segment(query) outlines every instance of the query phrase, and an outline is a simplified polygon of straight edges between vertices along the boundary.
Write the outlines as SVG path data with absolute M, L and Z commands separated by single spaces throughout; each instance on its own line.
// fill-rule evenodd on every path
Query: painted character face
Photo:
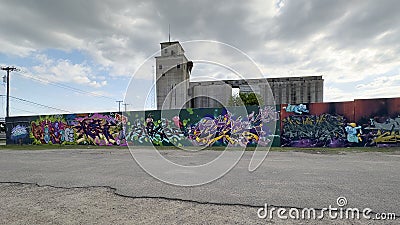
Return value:
M 71 128 L 66 128 L 65 131 L 64 137 L 65 135 L 65 141 L 68 142 L 74 142 L 74 130 Z
M 180 120 L 179 116 L 174 116 L 172 119 L 176 127 L 180 128 L 181 126 Z

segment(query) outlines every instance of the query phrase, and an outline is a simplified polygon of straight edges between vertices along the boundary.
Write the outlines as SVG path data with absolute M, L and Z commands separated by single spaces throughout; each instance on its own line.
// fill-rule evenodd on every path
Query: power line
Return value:
M 110 97 L 95 93 L 87 91 L 70 86 L 63 84 L 56 83 L 46 79 L 41 78 L 37 78 L 32 76 L 20 73 L 17 73 L 17 75 L 22 76 L 26 78 L 32 79 L 39 82 L 46 84 L 49 84 L 58 87 L 62 88 L 67 89 L 73 90 L 82 93 L 87 94 L 98 97 L 106 98 L 114 101 L 115 99 Z
M 66 110 L 50 106 L 34 102 L 29 100 L 24 99 L 17 97 L 11 96 L 9 97 L 20 101 L 29 103 L 35 105 L 51 109 L 55 110 L 60 111 L 71 113 L 73 112 Z M 1 96 L 5 97 L 4 96 L 4 95 L 0 95 Z
M 30 111 L 26 110 L 13 107 L 10 108 L 12 109 L 25 112 L 28 113 L 35 114 L 35 112 Z
M 71 90 L 84 94 L 88 94 L 96 97 L 100 97 L 105 98 L 110 100 L 115 101 L 116 99 L 110 97 L 95 93 L 87 91 L 70 86 L 67 85 L 54 82 L 51 81 L 46 79 L 34 77 L 26 74 L 20 73 L 16 73 L 17 75 L 34 80 L 45 84 L 49 84 L 58 87 Z
M 61 111 L 72 113 L 71 111 L 66 110 L 54 107 L 49 106 L 34 102 L 24 99 L 12 96 L 10 96 L 11 98 L 19 100 L 25 102 L 36 105 L 41 106 L 47 108 L 56 110 Z

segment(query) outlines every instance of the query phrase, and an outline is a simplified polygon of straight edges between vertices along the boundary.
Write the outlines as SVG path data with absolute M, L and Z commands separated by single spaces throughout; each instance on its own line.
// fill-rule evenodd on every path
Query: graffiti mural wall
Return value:
M 369 146 L 400 146 L 400 98 L 388 98 L 384 99 L 374 99 L 356 100 L 354 101 L 355 109 L 355 119 L 362 128 L 363 132 L 363 136 L 366 140 L 366 144 Z
M 293 105 L 281 105 L 281 142 L 282 146 L 301 147 L 348 147 L 357 146 L 361 147 L 366 146 L 400 146 L 400 98 L 390 98 L 386 99 L 379 99 L 357 100 L 350 102 L 324 103 L 317 103 Z
M 14 126 L 13 127 L 11 131 L 10 140 L 14 143 L 21 143 L 26 142 L 26 141 L 29 136 L 28 127 L 24 124 L 25 125 L 18 124 Z
M 116 112 L 15 117 L 7 118 L 7 144 L 80 145 L 125 146 L 129 144 L 133 145 L 180 146 L 269 146 L 313 147 L 400 146 L 400 98 L 388 98 L 386 99 L 373 99 L 331 103 L 318 103 L 291 105 L 287 104 L 276 106 L 248 107 L 242 112 L 237 108 L 212 108 L 154 111 L 132 111 L 121 114 Z
M 92 114 L 80 114 L 58 115 L 48 115 L 33 117 L 12 117 L 7 119 L 7 134 L 10 129 L 10 135 L 7 135 L 7 144 L 46 144 L 53 145 L 57 144 L 62 145 L 78 144 L 93 145 L 126 145 L 125 137 L 123 128 L 127 121 L 123 115 L 116 113 L 96 113 Z
M 244 111 L 234 107 L 230 108 L 212 108 L 194 109 L 172 110 L 157 111 L 135 112 L 127 112 L 126 115 L 129 121 L 126 127 L 126 140 L 134 145 L 179 146 L 240 146 L 244 147 L 249 146 L 265 146 L 273 144 L 279 145 L 279 137 L 276 141 L 274 130 L 279 121 L 278 114 L 275 106 L 265 106 L 263 107 L 248 107 Z
M 114 145 L 123 146 L 130 145 L 183 146 L 256 146 L 279 145 L 279 138 L 274 131 L 279 121 L 278 114 L 275 106 L 264 106 L 262 107 L 248 107 L 241 111 L 237 108 L 217 108 L 152 111 L 144 111 L 120 113 L 102 113 L 55 115 L 46 115 L 34 117 L 12 117 L 7 119 L 7 128 L 11 132 L 7 137 L 7 144 L 14 144 L 71 145 L 75 144 L 84 145 L 99 145 L 103 146 Z

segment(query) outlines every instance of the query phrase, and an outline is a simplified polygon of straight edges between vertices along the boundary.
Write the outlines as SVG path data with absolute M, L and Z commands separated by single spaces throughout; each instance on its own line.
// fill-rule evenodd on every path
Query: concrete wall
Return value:
M 230 99 L 232 95 L 232 86 L 228 85 L 222 81 L 212 81 L 208 82 L 191 82 L 190 85 L 191 94 L 190 92 L 191 104 L 192 108 L 217 108 L 227 106 Z
M 307 76 L 305 77 L 296 77 L 272 78 L 237 80 L 227 80 L 219 81 L 235 88 L 240 88 L 240 92 L 245 93 L 253 92 L 260 94 L 266 105 L 279 104 L 293 104 L 308 103 L 323 102 L 323 81 L 322 76 Z M 226 96 L 231 95 L 231 90 L 223 89 L 218 90 L 219 86 L 214 84 L 218 81 L 205 81 L 203 82 L 190 82 L 190 88 L 192 92 L 194 87 L 203 86 L 209 93 L 213 93 L 212 97 L 224 103 Z M 191 105 L 192 108 L 209 107 L 215 107 L 215 105 L 205 105 L 203 102 L 197 101 Z
M 323 85 L 324 81 L 321 76 L 306 76 L 304 77 L 298 77 L 276 78 L 271 78 L 267 79 L 274 96 L 276 104 L 291 104 L 310 103 L 323 102 Z

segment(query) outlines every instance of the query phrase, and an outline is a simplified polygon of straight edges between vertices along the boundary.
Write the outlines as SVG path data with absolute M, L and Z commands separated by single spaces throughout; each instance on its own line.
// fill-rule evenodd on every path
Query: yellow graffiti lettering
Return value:
M 379 130 L 377 134 L 378 135 L 373 141 L 376 143 L 386 142 L 387 143 L 395 143 L 400 142 L 400 132 L 389 132 L 389 131 L 382 134 Z
M 250 132 L 246 132 L 248 131 L 244 132 L 243 136 L 245 136 L 248 140 L 253 139 L 255 139 L 257 142 L 259 139 L 258 135 L 254 134 Z
M 312 125 L 313 123 L 314 122 L 310 119 L 312 118 L 307 117 L 303 122 L 303 125 Z

